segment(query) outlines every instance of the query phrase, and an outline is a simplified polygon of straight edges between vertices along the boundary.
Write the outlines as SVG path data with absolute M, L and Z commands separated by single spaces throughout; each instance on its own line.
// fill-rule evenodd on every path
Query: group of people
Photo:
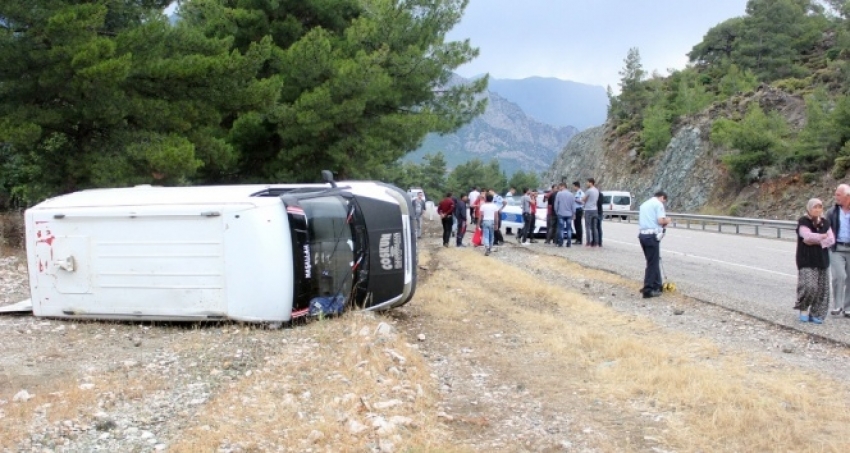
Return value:
M 547 219 L 547 234 L 545 243 L 551 243 L 561 247 L 571 247 L 574 232 L 577 244 L 582 244 L 585 231 L 587 240 L 583 243 L 589 247 L 602 247 L 602 231 L 601 227 L 602 215 L 602 194 L 596 186 L 595 178 L 587 178 L 586 183 L 586 190 L 582 191 L 580 183 L 576 181 L 572 182 L 573 193 L 564 182 L 553 186 L 544 196 L 548 208 Z M 584 230 L 582 226 L 582 220 L 584 220 Z M 566 245 L 563 243 L 566 237 Z
M 504 241 L 499 230 L 500 214 L 506 203 L 502 197 L 498 195 L 492 190 L 481 190 L 474 188 L 469 195 L 463 194 L 458 198 L 453 196 L 452 192 L 447 193 L 437 206 L 437 213 L 441 220 L 443 231 L 443 246 L 448 247 L 453 233 L 456 238 L 456 247 L 465 247 L 463 241 L 468 225 L 473 224 L 479 232 L 482 244 L 485 248 L 485 254 L 490 255 L 493 246 Z
M 826 211 L 821 199 L 813 198 L 807 202 L 805 214 L 798 219 L 797 228 L 797 245 L 795 258 L 798 271 L 797 295 L 794 309 L 799 310 L 799 321 L 822 324 L 828 312 L 836 316 L 850 317 L 850 184 L 840 184 L 836 189 L 834 195 L 834 205 Z M 832 307 L 828 306 L 832 292 Z
M 578 180 L 572 183 L 573 193 L 565 183 L 553 185 L 543 196 L 547 217 L 546 244 L 571 247 L 574 234 L 577 244 L 582 244 L 586 232 L 585 245 L 589 247 L 602 247 L 601 221 L 602 217 L 602 198 L 594 178 L 588 178 L 584 192 Z M 484 246 L 485 254 L 489 256 L 493 246 L 505 242 L 500 230 L 501 213 L 508 203 L 508 199 L 516 197 L 516 190 L 512 187 L 503 198 L 494 191 L 474 187 L 470 192 L 459 197 L 448 191 L 436 208 L 443 228 L 442 246 L 449 247 L 453 234 L 457 247 L 465 247 L 463 240 L 468 226 L 474 226 L 481 236 L 480 245 Z M 538 191 L 525 187 L 519 200 L 522 217 L 522 227 L 516 232 L 517 241 L 521 244 L 537 243 L 534 238 L 537 209 L 545 207 L 538 205 Z M 417 237 L 421 237 L 421 216 L 425 206 L 423 197 L 420 193 L 414 201 L 414 221 Z M 479 246 L 475 234 L 473 242 Z M 507 234 L 511 234 L 511 228 L 507 228 Z

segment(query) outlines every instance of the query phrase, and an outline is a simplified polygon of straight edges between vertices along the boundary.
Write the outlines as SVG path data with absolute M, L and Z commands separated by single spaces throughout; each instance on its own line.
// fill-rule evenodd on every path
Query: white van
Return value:
M 26 243 L 33 315 L 47 317 L 137 320 L 206 320 L 229 319 L 253 322 L 284 322 L 303 316 L 327 313 L 327 306 L 383 310 L 401 306 L 412 298 L 416 284 L 417 256 L 409 222 L 411 203 L 405 191 L 379 182 L 334 182 L 327 177 L 328 184 L 297 184 L 188 187 L 140 187 L 86 190 L 49 199 L 25 211 Z
M 602 191 L 602 202 L 604 218 L 616 217 L 618 216 L 614 215 L 617 211 L 630 211 L 632 208 L 634 197 L 631 193 L 623 191 L 606 191 Z M 622 220 L 626 220 L 628 216 L 622 215 L 624 216 L 619 216 Z

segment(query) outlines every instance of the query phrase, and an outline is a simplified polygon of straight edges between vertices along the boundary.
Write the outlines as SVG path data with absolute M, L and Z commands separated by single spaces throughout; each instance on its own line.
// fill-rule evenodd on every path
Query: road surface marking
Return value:
M 715 259 L 687 253 L 680 252 L 673 250 L 664 250 L 664 253 L 671 253 L 686 257 L 699 259 L 712 262 L 763 272 L 786 277 L 798 278 L 796 274 L 789 274 L 748 265 Z M 608 239 L 606 242 L 612 242 L 639 247 L 641 246 L 632 242 L 626 242 Z

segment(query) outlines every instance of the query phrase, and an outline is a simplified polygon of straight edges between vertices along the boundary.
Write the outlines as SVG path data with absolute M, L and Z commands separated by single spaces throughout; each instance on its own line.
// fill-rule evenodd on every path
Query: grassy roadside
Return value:
M 842 434 L 850 422 L 847 386 L 829 377 L 801 371 L 770 362 L 769 358 L 739 354 L 722 354 L 719 347 L 707 339 L 666 331 L 644 318 L 621 314 L 599 303 L 534 278 L 534 269 L 520 270 L 470 250 L 448 249 L 441 260 L 445 265 L 432 276 L 432 283 L 418 293 L 427 314 L 446 323 L 446 328 L 471 333 L 464 321 L 472 315 L 490 317 L 481 325 L 507 327 L 525 338 L 510 355 L 492 354 L 492 362 L 514 376 L 518 373 L 536 373 L 525 377 L 553 404 L 557 393 L 565 395 L 562 404 L 587 404 L 600 400 L 613 402 L 620 417 L 639 419 L 641 413 L 654 413 L 663 423 L 660 428 L 639 425 L 640 435 L 628 438 L 612 429 L 607 435 L 617 450 L 633 450 L 636 437 L 666 449 L 681 451 L 850 451 L 850 441 Z M 534 268 L 559 269 L 564 279 L 576 270 L 562 258 L 536 257 Z M 500 283 L 471 285 L 469 269 L 474 269 L 474 281 Z M 489 330 L 475 333 L 486 343 Z

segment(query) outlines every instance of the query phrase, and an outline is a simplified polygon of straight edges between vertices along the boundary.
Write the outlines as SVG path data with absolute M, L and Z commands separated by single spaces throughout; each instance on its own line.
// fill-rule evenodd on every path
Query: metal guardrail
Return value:
M 763 230 L 776 231 L 776 238 L 782 239 L 785 231 L 785 238 L 790 239 L 796 237 L 797 221 L 759 219 L 735 217 L 669 213 L 667 215 L 671 220 L 671 226 L 675 228 L 684 228 L 691 229 L 692 225 L 696 228 L 698 225 L 703 230 L 716 227 L 716 231 L 721 233 L 728 232 L 734 228 L 734 234 L 751 234 L 757 236 L 764 236 L 760 234 Z M 638 220 L 639 211 L 603 211 L 603 215 L 607 217 L 626 217 L 626 221 Z

